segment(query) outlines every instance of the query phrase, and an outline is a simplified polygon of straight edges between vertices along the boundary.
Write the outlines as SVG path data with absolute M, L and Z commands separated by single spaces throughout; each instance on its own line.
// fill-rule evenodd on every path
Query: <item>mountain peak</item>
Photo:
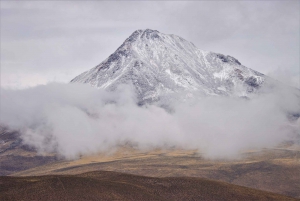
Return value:
M 246 96 L 261 87 L 265 80 L 265 76 L 257 72 L 242 65 L 238 60 L 231 56 L 200 50 L 192 43 L 178 36 L 165 34 L 159 32 L 156 30 L 146 29 L 134 31 L 114 53 L 96 67 L 79 75 L 71 81 L 90 84 L 91 86 L 113 90 L 120 84 L 132 84 L 135 88 L 141 102 L 159 100 L 168 95 L 179 93 L 191 94 L 198 93 L 207 95 L 238 96 Z
M 140 29 L 135 31 L 125 40 L 125 43 L 128 42 L 132 43 L 133 42 L 137 40 L 138 38 L 149 39 L 154 39 L 159 38 L 160 31 L 159 33 L 157 30 L 145 29 L 144 30 Z
M 146 28 L 148 29 L 139 29 L 134 32 L 143 33 L 161 33 L 159 31 L 150 29 Z

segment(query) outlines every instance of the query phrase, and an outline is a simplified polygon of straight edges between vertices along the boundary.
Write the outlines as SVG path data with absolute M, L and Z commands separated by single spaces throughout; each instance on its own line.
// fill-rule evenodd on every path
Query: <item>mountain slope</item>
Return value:
M 111 55 L 104 61 L 97 66 L 89 70 L 74 78 L 71 82 L 86 83 L 99 88 L 115 89 L 119 84 L 133 84 L 141 101 L 154 101 L 166 96 L 176 93 L 186 93 L 187 95 L 197 93 L 205 95 L 246 96 L 260 88 L 267 78 L 262 74 L 244 66 L 236 59 L 230 56 L 200 50 L 193 44 L 177 36 L 164 34 L 154 30 L 147 29 L 145 30 L 137 30 Z
M 297 200 L 297 199 L 277 194 L 239 186 L 222 182 L 198 178 L 180 177 L 159 178 L 139 176 L 114 172 L 96 171 L 78 175 L 65 175 L 30 177 L 0 177 L 0 200 L 78 200 Z

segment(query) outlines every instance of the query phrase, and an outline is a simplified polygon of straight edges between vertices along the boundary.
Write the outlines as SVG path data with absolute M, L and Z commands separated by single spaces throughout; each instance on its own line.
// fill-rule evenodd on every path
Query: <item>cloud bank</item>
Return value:
M 247 100 L 239 98 L 217 97 L 204 97 L 184 102 L 173 102 L 171 106 L 173 110 L 169 112 L 162 108 L 155 105 L 136 106 L 136 97 L 131 87 L 123 86 L 113 92 L 92 88 L 88 86 L 79 84 L 66 84 L 52 83 L 47 85 L 43 85 L 22 90 L 11 90 L 1 89 L 1 113 L 0 124 L 19 130 L 24 143 L 36 148 L 40 153 L 47 152 L 55 152 L 68 159 L 73 159 L 82 155 L 100 152 L 107 152 L 121 145 L 130 143 L 140 149 L 165 148 L 175 147 L 187 149 L 197 149 L 207 158 L 232 158 L 239 156 L 241 152 L 250 149 L 272 147 L 286 140 L 292 140 L 300 136 L 300 122 L 294 118 L 294 120 L 289 119 L 287 114 L 297 114 L 300 110 L 299 98 L 292 93 L 282 90 L 275 93 L 262 94 Z

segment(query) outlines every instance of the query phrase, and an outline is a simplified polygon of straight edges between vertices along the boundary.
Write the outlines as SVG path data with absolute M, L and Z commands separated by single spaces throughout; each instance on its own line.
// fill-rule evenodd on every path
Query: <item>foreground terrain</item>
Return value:
M 203 158 L 200 154 L 195 151 L 180 150 L 176 149 L 172 150 L 155 150 L 143 152 L 127 148 L 123 148 L 109 155 L 96 155 L 83 157 L 77 160 L 69 161 L 57 161 L 46 165 L 11 174 L 15 176 L 59 175 L 74 175 L 92 171 L 113 171 L 153 177 L 195 177 L 211 179 L 272 192 L 294 197 L 300 198 L 300 173 L 299 147 L 292 146 L 288 148 L 267 149 L 263 150 L 244 153 L 244 158 L 237 160 L 210 160 Z
M 144 176 L 157 177 L 193 177 L 210 179 L 271 192 L 280 194 L 296 198 L 300 198 L 300 147 L 296 144 L 286 144 L 276 148 L 257 150 L 250 150 L 242 154 L 240 159 L 228 160 L 210 160 L 203 157 L 203 154 L 193 150 L 172 149 L 164 150 L 158 149 L 141 151 L 130 147 L 122 147 L 109 154 L 99 154 L 88 156 L 83 156 L 75 160 L 64 160 L 53 154 L 43 155 L 38 154 L 35 150 L 27 146 L 23 145 L 18 133 L 3 130 L 0 135 L 0 175 L 25 176 L 60 175 L 69 175 L 76 175 L 94 171 L 112 171 Z M 17 180 L 11 179 L 12 182 Z
M 18 177 L 10 177 L 4 176 L 0 177 L 0 200 L 55 200 L 121 200 L 223 200 L 296 200 L 296 199 L 277 194 L 221 182 L 198 178 L 182 177 L 174 177 L 158 178 L 132 175 L 128 174 L 103 171 L 98 171 L 75 175 L 58 175 L 40 176 Z

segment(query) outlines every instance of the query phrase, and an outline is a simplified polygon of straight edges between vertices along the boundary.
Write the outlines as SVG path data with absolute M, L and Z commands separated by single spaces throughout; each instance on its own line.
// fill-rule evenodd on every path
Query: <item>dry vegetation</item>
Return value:
M 206 178 L 258 189 L 282 194 L 300 199 L 300 169 L 299 148 L 295 147 L 292 149 L 291 147 L 287 149 L 282 149 L 262 150 L 258 152 L 251 152 L 245 153 L 245 159 L 227 161 L 209 160 L 205 159 L 194 151 L 174 150 L 157 150 L 146 152 L 139 152 L 135 150 L 122 149 L 111 155 L 99 155 L 84 157 L 78 160 L 70 161 L 61 161 L 34 168 L 14 174 L 16 176 L 52 175 L 55 174 L 59 175 L 64 174 L 78 174 L 91 171 L 108 170 L 146 176 L 161 177 L 195 177 Z
M 197 178 L 179 177 L 159 178 L 139 176 L 121 173 L 101 171 L 91 172 L 78 175 L 56 175 L 25 177 L 0 177 L 0 200 L 22 200 L 26 201 L 41 200 L 54 200 L 58 201 L 63 200 L 151 200 L 221 200 L 256 200 L 296 200 L 296 199 L 277 194 L 248 188 L 221 182 Z
M 299 145 L 286 145 L 279 148 L 251 151 L 244 153 L 242 159 L 226 161 L 227 160 L 209 160 L 204 158 L 194 150 L 182 150 L 178 149 L 168 150 L 163 150 L 139 151 L 128 147 L 124 147 L 108 155 L 100 154 L 82 157 L 76 160 L 59 160 L 53 155 L 41 156 L 37 155 L 36 151 L 30 148 L 25 146 L 21 143 L 17 133 L 7 133 L 0 134 L 0 175 L 27 176 L 50 175 L 76 175 L 93 171 L 113 171 L 153 177 L 194 177 L 211 179 L 271 192 L 277 193 L 296 198 L 300 198 L 300 150 Z M 12 179 L 9 181 L 24 181 Z M 54 177 L 40 177 L 49 179 Z M 66 177 L 60 176 L 63 180 Z M 67 176 L 68 179 L 73 176 Z M 41 182 L 45 180 L 38 180 Z

